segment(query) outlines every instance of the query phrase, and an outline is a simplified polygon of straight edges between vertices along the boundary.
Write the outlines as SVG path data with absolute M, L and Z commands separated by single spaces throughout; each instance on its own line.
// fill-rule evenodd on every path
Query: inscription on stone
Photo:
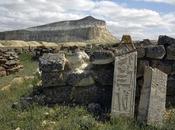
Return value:
M 154 69 L 150 67 L 145 67 L 144 80 L 143 89 L 142 87 L 140 101 L 139 105 L 138 116 L 138 120 L 141 122 L 151 125 L 161 125 L 162 123 L 165 110 L 166 96 L 167 75 L 167 74 L 155 68 Z
M 113 82 L 113 87 L 112 102 L 111 111 L 112 117 L 121 116 L 134 117 L 135 96 L 136 80 L 136 76 L 137 58 L 137 52 L 133 52 L 121 56 L 117 56 L 115 59 L 114 77 Z

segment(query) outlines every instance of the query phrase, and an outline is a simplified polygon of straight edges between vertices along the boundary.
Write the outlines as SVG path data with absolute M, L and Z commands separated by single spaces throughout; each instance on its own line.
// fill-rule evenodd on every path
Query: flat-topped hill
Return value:
M 57 22 L 39 26 L 32 27 L 21 30 L 8 31 L 4 32 L 0 32 L 0 40 L 16 40 L 35 41 L 39 41 L 58 42 L 56 43 L 63 42 L 78 42 L 107 43 L 113 43 L 117 41 L 115 37 L 107 30 L 106 23 L 105 21 L 96 19 L 91 16 L 89 16 L 79 20 L 74 20 Z

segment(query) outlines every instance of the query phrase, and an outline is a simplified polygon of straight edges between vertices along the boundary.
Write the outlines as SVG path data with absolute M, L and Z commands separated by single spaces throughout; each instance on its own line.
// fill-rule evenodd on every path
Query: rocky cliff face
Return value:
M 18 40 L 37 41 L 41 41 L 60 42 L 79 42 L 84 41 L 96 43 L 112 43 L 116 42 L 116 38 L 107 30 L 105 21 L 99 20 L 94 18 L 90 16 L 84 18 L 79 20 L 65 21 L 48 24 L 40 26 L 33 27 L 21 30 L 10 31 L 4 32 L 0 32 L 0 40 Z

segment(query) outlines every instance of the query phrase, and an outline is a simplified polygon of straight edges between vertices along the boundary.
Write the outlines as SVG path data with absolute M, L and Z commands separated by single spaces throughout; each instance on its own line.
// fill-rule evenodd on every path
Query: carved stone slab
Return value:
M 137 52 L 135 51 L 121 56 L 117 56 L 115 59 L 114 76 L 113 83 L 113 87 L 112 102 L 111 111 L 112 117 L 123 116 L 130 117 L 134 117 L 135 96 L 136 83 L 136 79 L 137 57 Z
M 139 121 L 150 125 L 158 125 L 162 124 L 163 116 L 165 111 L 166 95 L 167 76 L 165 73 L 155 68 L 154 69 L 150 67 L 145 67 L 144 80 L 143 89 L 142 87 L 141 93 L 139 107 L 138 113 L 138 117 L 137 117 Z

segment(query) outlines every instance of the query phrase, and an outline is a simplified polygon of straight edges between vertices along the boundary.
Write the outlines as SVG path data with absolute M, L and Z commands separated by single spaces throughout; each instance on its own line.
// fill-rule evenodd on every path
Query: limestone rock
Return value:
M 0 39 L 3 40 L 15 40 L 34 41 L 40 41 L 59 42 L 77 42 L 88 41 L 94 43 L 113 43 L 117 41 L 116 39 L 107 29 L 105 21 L 96 19 L 90 16 L 89 16 L 79 20 L 74 20 L 57 22 L 44 25 L 38 26 L 33 27 L 20 30 L 11 31 L 5 32 L 0 32 Z
M 175 44 L 175 39 L 165 35 L 161 35 L 160 37 L 159 35 L 158 44 L 161 45 L 170 45 Z
M 112 51 L 102 50 L 100 51 L 94 51 L 90 57 L 90 59 L 92 63 L 93 64 L 99 65 L 98 64 L 100 65 L 112 63 L 114 60 L 114 55 Z
M 39 60 L 39 66 L 40 70 L 44 72 L 57 71 L 57 72 L 59 71 L 63 71 L 67 60 L 66 61 L 65 54 L 61 53 L 54 54 L 48 53 L 50 54 L 44 54 Z
M 137 50 L 138 58 L 142 58 L 145 57 L 145 48 L 141 47 L 137 48 Z
M 162 125 L 163 121 L 164 114 L 165 112 L 166 94 L 167 79 L 167 75 L 159 70 L 155 68 L 154 69 L 150 67 L 145 67 L 144 79 L 144 83 L 141 92 L 140 100 L 138 114 L 138 118 L 137 118 L 140 122 L 145 123 L 149 125 L 154 125 L 158 126 Z
M 166 52 L 166 51 L 163 45 L 158 45 L 160 46 L 150 46 L 146 48 L 146 57 L 156 59 L 161 59 L 165 56 Z
M 77 72 L 81 72 L 88 66 L 89 62 L 89 57 L 84 51 L 76 50 L 74 51 L 76 52 L 71 52 L 66 55 L 66 57 L 68 61 L 68 63 L 72 71 Z

